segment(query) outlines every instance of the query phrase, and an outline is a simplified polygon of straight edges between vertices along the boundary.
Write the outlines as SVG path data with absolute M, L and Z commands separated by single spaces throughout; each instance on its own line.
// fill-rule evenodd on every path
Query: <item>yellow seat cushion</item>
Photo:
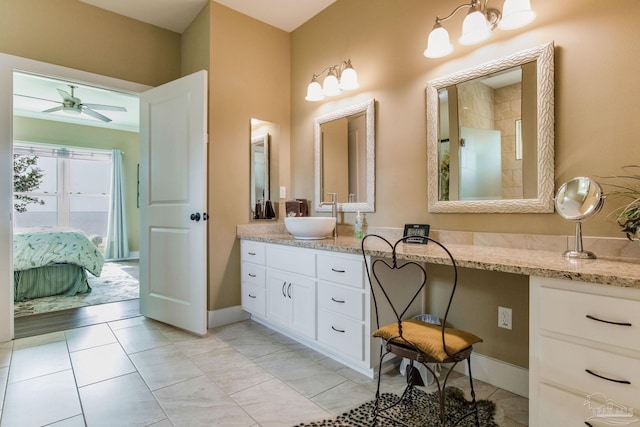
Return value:
M 441 326 L 426 323 L 416 319 L 411 319 L 402 322 L 403 336 L 405 340 L 410 342 L 424 353 L 441 362 L 445 360 L 449 357 L 443 348 Z M 468 332 L 452 328 L 445 328 L 445 340 L 448 352 L 451 354 L 455 354 L 469 347 L 478 342 L 482 342 L 482 339 Z M 394 323 L 385 326 L 377 330 L 372 336 L 378 337 L 388 340 L 393 337 L 392 342 L 403 344 L 403 340 L 399 338 L 398 327 L 398 323 Z

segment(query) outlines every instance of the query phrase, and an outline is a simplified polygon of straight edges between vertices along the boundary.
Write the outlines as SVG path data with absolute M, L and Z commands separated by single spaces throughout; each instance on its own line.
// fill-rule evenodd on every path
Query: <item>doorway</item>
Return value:
M 26 336 L 27 331 L 51 330 L 55 326 L 87 326 L 75 309 L 132 300 L 138 303 L 139 283 L 137 252 L 139 217 L 134 194 L 128 194 L 120 188 L 135 192 L 137 177 L 139 126 L 139 102 L 136 96 L 60 79 L 14 71 L 13 123 L 14 197 L 14 266 L 15 294 L 14 310 L 16 337 Z M 49 267 L 50 262 L 63 263 L 85 263 L 86 270 L 67 275 L 65 266 Z M 39 242 L 45 235 L 52 254 L 30 249 L 33 242 Z M 114 233 L 113 227 L 124 229 L 118 233 Z M 75 239 L 91 241 L 77 244 Z M 119 218 L 118 224 L 111 218 Z M 107 243 L 119 249 L 107 247 Z
M 149 88 L 147 86 L 49 64 L 4 54 L 0 54 L 0 121 L 2 132 L 0 136 L 0 162 L 8 165 L 11 160 L 12 149 L 14 137 L 13 112 L 13 72 L 18 71 L 41 76 L 51 76 L 66 82 L 79 82 L 103 90 L 114 90 L 118 92 L 135 96 Z M 0 274 L 9 274 L 12 270 L 12 249 L 11 241 L 13 220 L 12 216 L 7 216 L 8 221 L 0 220 Z M 14 337 L 13 300 L 13 292 L 12 287 L 8 285 L 0 290 L 0 301 L 7 301 L 7 309 L 0 311 L 5 314 L 0 317 L 0 342 L 8 341 Z M 9 215 L 12 211 L 13 205 L 12 188 L 0 188 L 0 208 Z M 1 178 L 7 178 L 8 183 L 11 178 L 8 173 Z M 58 94 L 54 93 L 53 101 Z

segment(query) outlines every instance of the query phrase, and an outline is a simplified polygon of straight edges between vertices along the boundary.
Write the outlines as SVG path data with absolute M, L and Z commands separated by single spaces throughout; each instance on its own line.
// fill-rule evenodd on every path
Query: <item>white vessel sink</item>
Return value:
M 336 225 L 336 218 L 332 217 L 285 217 L 284 221 L 286 229 L 295 239 L 308 240 L 319 240 L 331 235 Z

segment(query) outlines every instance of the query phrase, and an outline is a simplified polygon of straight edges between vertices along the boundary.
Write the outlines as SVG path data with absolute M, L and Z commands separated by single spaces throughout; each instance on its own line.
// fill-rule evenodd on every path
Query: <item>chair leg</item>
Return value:
M 479 417 L 477 403 L 474 388 L 471 370 L 471 359 L 470 354 L 467 360 L 469 374 L 470 388 L 471 394 L 474 413 L 475 422 L 477 427 L 480 427 Z
M 379 410 L 380 394 L 380 389 L 382 373 L 382 366 L 384 357 L 387 353 L 384 352 L 384 346 L 381 346 L 381 353 L 379 363 L 377 386 L 373 411 L 373 416 L 371 426 L 375 426 L 377 422 L 378 414 Z

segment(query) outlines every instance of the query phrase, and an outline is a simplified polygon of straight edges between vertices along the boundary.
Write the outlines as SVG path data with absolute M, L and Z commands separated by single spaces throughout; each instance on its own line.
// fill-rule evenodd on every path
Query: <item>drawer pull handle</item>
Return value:
M 254 256 L 257 254 L 254 252 L 248 252 L 248 255 Z
M 286 281 L 284 283 L 283 281 L 282 290 L 283 297 L 287 298 L 285 297 L 287 297 L 285 289 L 286 285 Z
M 605 323 L 622 326 L 632 326 L 632 324 L 627 322 L 617 322 L 605 320 L 600 319 L 595 317 L 591 315 L 586 315 L 586 317 L 592 320 Z
M 331 268 L 332 271 L 338 273 L 345 273 L 345 270 L 340 270 L 335 268 Z
M 631 384 L 630 381 L 624 380 L 618 380 L 606 377 L 595 373 L 588 369 L 584 369 L 586 370 L 584 371 L 596 377 L 607 380 L 613 382 L 622 384 L 626 384 L 630 385 Z
M 256 296 L 249 294 L 247 295 L 251 298 L 254 298 L 255 300 Z
M 256 274 L 250 273 L 248 275 L 253 278 L 257 277 Z
M 345 301 L 343 300 L 336 300 L 336 299 L 332 297 L 331 299 L 333 302 L 340 303 L 345 303 Z
M 345 333 L 345 330 L 341 330 L 336 328 L 333 326 L 332 325 L 332 329 L 337 332 L 344 333 Z
M 287 295 L 290 299 L 292 298 L 291 293 L 291 291 L 292 283 L 289 283 L 287 290 Z

